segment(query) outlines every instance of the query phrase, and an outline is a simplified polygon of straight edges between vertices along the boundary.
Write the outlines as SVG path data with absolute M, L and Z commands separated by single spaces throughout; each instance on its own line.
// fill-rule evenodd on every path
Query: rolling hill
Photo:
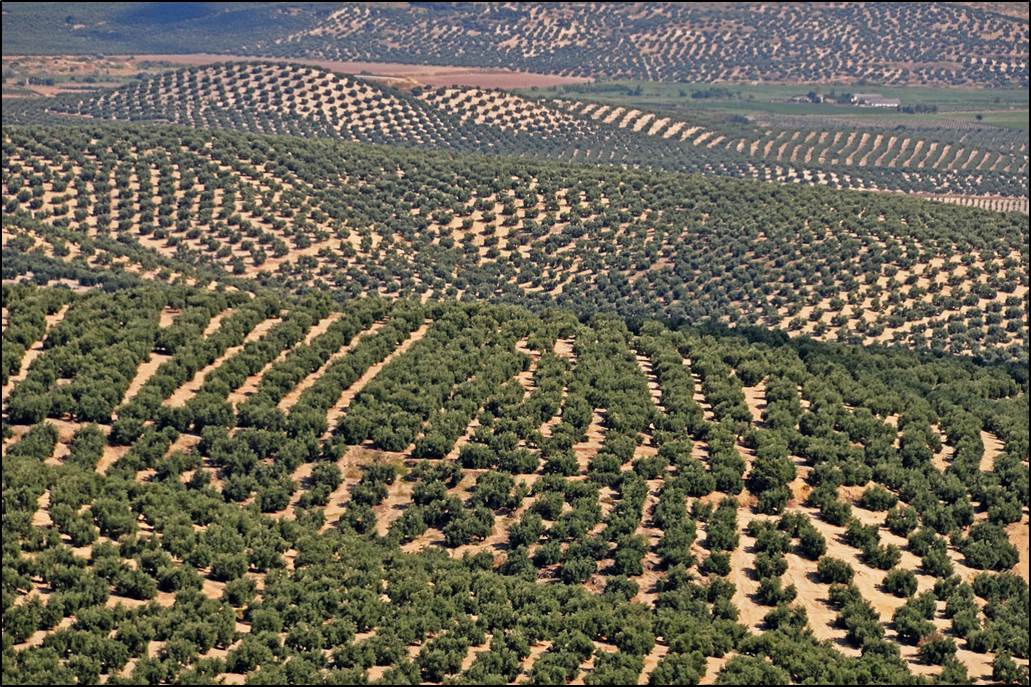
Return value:
M 0 295 L 2 536 L 2 684 L 851 685 L 1029 684 L 1029 417 L 1028 15 L 1026 3 L 131 3 L 4 3 Z
M 195 52 L 507 68 L 535 72 L 660 81 L 867 82 L 1028 87 L 1028 18 L 995 11 L 981 3 L 839 3 L 808 5 L 773 3 L 586 3 L 580 4 L 529 3 L 247 3 L 177 3 L 171 8 L 160 3 L 96 3 L 72 9 L 41 3 L 13 3 L 5 13 L 4 54 L 90 52 Z
M 5 123 L 74 122 L 101 120 L 170 123 L 203 128 L 230 128 L 262 133 L 335 138 L 361 142 L 484 153 L 493 152 L 588 163 L 642 167 L 840 188 L 907 192 L 995 209 L 1027 211 L 1028 147 L 1027 132 L 974 125 L 958 127 L 925 123 L 902 125 L 875 122 L 767 121 L 738 117 L 717 117 L 698 111 L 665 112 L 566 98 L 530 98 L 497 90 L 455 87 L 397 88 L 375 80 L 338 74 L 318 67 L 284 63 L 236 62 L 183 69 L 147 77 L 117 89 L 8 103 L 5 107 Z
M 344 293 L 504 299 L 541 306 L 556 303 L 584 312 L 613 309 L 627 316 L 649 315 L 767 326 L 826 339 L 905 345 L 1027 360 L 1028 216 L 989 213 L 878 194 L 841 193 L 813 186 L 777 185 L 717 178 L 424 152 L 315 139 L 201 131 L 171 127 L 81 127 L 4 129 L 5 256 L 33 250 L 98 267 L 112 259 L 107 251 L 79 246 L 115 244 L 147 260 L 133 270 L 175 279 L 201 264 L 212 274 L 232 274 L 295 290 L 326 288 Z

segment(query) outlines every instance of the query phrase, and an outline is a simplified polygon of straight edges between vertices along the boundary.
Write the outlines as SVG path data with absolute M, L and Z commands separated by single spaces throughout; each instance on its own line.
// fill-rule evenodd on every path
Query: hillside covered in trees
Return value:
M 36 251 L 56 261 L 95 268 L 121 264 L 125 270 L 153 276 L 163 269 L 164 282 L 205 267 L 208 275 L 231 274 L 299 292 L 319 287 L 350 295 L 497 298 L 538 307 L 561 305 L 585 314 L 601 309 L 620 314 L 767 326 L 826 339 L 865 343 L 901 343 L 912 347 L 1027 361 L 1028 216 L 991 213 L 875 194 L 839 193 L 816 187 L 783 186 L 705 177 L 537 163 L 499 157 L 459 156 L 304 139 L 204 132 L 170 127 L 118 129 L 105 127 L 37 128 L 6 127 L 4 133 L 5 257 Z M 9 276 L 25 272 L 12 264 Z
M 802 682 L 917 684 L 921 679 L 1027 681 L 1027 561 L 1012 542 L 1027 531 L 1027 371 L 917 355 L 648 323 L 632 326 L 604 314 L 583 321 L 558 308 L 536 314 L 517 306 L 281 296 L 273 292 L 162 286 L 80 291 L 4 284 L 3 682 L 93 682 L 430 683 L 635 684 Z
M 770 122 L 738 116 L 714 117 L 702 111 L 668 111 L 602 104 L 588 100 L 520 96 L 500 90 L 465 87 L 395 87 L 381 81 L 339 74 L 317 66 L 267 62 L 236 62 L 181 69 L 139 79 L 118 89 L 5 102 L 5 124 L 48 123 L 74 124 L 102 120 L 176 124 L 194 127 L 309 137 L 328 137 L 360 142 L 477 153 L 496 153 L 611 166 L 627 166 L 850 189 L 1022 199 L 1014 205 L 1027 211 L 1028 131 L 973 124 L 964 127 L 950 122 L 883 123 L 875 119 L 860 125 L 832 120 Z
M 2 548 L 2 684 L 373 684 L 488 685 L 1029 684 L 1029 415 L 1028 18 L 1027 3 L 132 3 L 6 3 L 3 8 L 2 255 Z
M 338 3 L 186 3 L 175 11 L 159 3 L 90 3 L 75 7 L 39 2 L 11 4 L 5 16 L 13 30 L 4 33 L 3 54 L 89 52 L 212 52 L 270 56 L 303 56 L 324 59 L 488 67 L 593 77 L 677 81 L 825 82 L 865 80 L 884 83 L 1028 87 L 1028 15 L 1013 16 L 1004 3 L 870 3 L 792 4 L 761 2 L 733 3 Z

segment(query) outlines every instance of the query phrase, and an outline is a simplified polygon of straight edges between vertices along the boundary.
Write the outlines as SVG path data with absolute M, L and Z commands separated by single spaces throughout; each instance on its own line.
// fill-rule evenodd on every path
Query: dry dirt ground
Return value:
M 286 62 L 322 67 L 336 73 L 360 76 L 375 76 L 386 77 L 403 82 L 433 86 L 463 85 L 485 88 L 513 88 L 543 87 L 588 82 L 589 78 L 540 74 L 503 69 L 424 65 L 284 58 L 273 58 L 237 55 L 198 54 L 184 55 L 141 54 L 130 56 L 136 63 L 158 61 L 179 65 L 195 65 L 200 66 L 225 62 L 252 62 L 257 61 Z

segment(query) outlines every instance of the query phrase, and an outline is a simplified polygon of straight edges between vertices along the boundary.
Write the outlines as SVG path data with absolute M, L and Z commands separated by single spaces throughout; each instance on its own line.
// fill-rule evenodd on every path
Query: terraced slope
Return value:
M 121 247 L 127 261 L 153 262 L 151 277 L 167 263 L 162 279 L 196 279 L 198 264 L 210 275 L 229 273 L 292 289 L 326 288 L 352 294 L 494 297 L 542 305 L 556 301 L 586 313 L 597 309 L 769 326 L 816 337 L 870 343 L 887 342 L 1015 359 L 1027 359 L 1028 217 L 988 213 L 891 197 L 689 176 L 421 153 L 319 140 L 284 139 L 163 127 L 115 130 L 101 127 L 45 130 L 7 127 L 4 133 L 5 258 L 37 250 L 49 259 L 87 266 L 108 262 L 92 247 Z
M 802 675 L 826 682 L 902 683 L 918 676 L 985 682 L 1018 675 L 1027 667 L 1027 373 L 1022 370 L 833 345 L 752 342 L 649 322 L 633 330 L 611 315 L 584 322 L 557 308 L 540 317 L 518 307 L 361 299 L 338 307 L 323 295 L 296 299 L 155 286 L 89 294 L 4 285 L 5 342 L 39 341 L 41 351 L 4 392 L 4 681 L 129 679 L 229 683 L 287 677 L 296 682 L 388 682 L 672 684 L 738 681 L 758 670 L 777 683 Z M 204 369 L 204 389 L 178 408 L 165 398 Z M 117 393 L 156 356 L 164 361 L 132 398 Z M 284 412 L 276 402 L 303 385 L 298 400 Z M 236 407 L 227 399 L 248 384 L 254 390 Z M 38 314 L 64 303 L 42 328 Z M 281 322 L 253 337 L 271 317 Z
M 417 88 L 404 91 L 315 67 L 259 62 L 218 64 L 166 73 L 114 90 L 12 104 L 4 110 L 7 123 L 100 121 L 165 122 L 204 128 L 232 128 L 261 133 L 340 138 L 353 141 L 476 152 L 495 152 L 601 164 L 617 164 L 843 188 L 913 192 L 937 196 L 984 196 L 983 205 L 1027 211 L 1028 141 L 1026 132 L 975 125 L 964 127 L 883 124 L 819 125 L 803 120 L 772 123 L 734 119 L 716 120 L 702 113 L 663 113 L 568 99 L 530 99 L 501 91 L 470 88 Z

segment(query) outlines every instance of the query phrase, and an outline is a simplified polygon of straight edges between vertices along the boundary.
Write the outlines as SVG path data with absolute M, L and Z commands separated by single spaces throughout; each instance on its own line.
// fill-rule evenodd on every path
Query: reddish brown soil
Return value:
M 222 55 L 200 53 L 184 55 L 137 54 L 131 57 L 137 61 L 157 61 L 180 65 L 207 65 L 225 62 L 242 62 L 263 61 L 296 63 L 320 67 L 336 73 L 364 76 L 376 76 L 389 77 L 432 86 L 459 85 L 486 88 L 514 88 L 541 87 L 588 82 L 587 78 L 523 72 L 505 69 L 477 68 L 449 66 L 343 61 L 312 59 L 274 58 L 256 56 Z

